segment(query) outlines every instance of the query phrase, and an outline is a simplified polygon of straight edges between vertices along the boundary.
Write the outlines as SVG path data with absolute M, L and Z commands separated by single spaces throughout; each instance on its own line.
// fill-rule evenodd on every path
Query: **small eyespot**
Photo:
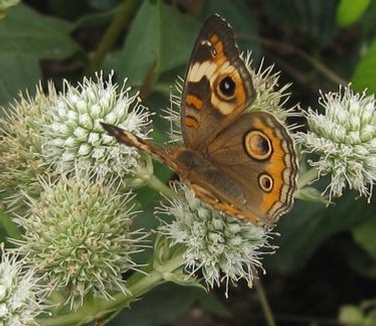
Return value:
M 230 99 L 234 96 L 235 92 L 236 84 L 233 79 L 229 76 L 225 76 L 227 77 L 222 78 L 219 83 L 219 88 L 220 94 L 224 97 L 228 99 Z
M 211 50 L 211 54 L 213 58 L 216 57 L 217 53 L 217 51 L 215 47 L 212 47 Z
M 272 146 L 269 138 L 264 134 L 260 131 L 254 130 L 248 133 L 245 138 L 245 147 L 248 154 L 253 158 L 257 160 L 264 160 L 270 157 L 272 153 Z
M 260 174 L 258 180 L 259 184 L 261 188 L 264 192 L 270 192 L 273 188 L 273 181 L 272 177 L 267 174 L 263 173 L 265 174 Z

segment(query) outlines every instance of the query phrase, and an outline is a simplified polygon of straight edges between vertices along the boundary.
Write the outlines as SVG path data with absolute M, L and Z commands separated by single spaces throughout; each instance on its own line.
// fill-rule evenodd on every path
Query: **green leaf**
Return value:
M 303 1 L 299 0 L 292 0 L 288 1 L 282 0 L 269 0 L 260 2 L 265 8 L 269 15 L 273 16 L 277 19 L 293 27 L 302 33 L 309 35 L 319 46 L 324 47 L 328 45 L 333 40 L 337 33 L 337 28 L 335 19 L 337 0 L 307 0 Z
M 251 39 L 250 36 L 258 35 L 258 30 L 257 19 L 250 12 L 247 1 L 241 0 L 236 1 L 218 0 L 211 0 L 203 2 L 203 7 L 204 17 L 217 13 L 221 15 L 232 27 L 234 31 L 237 43 L 238 43 L 241 52 L 248 51 L 252 51 L 252 56 L 254 61 L 259 61 L 262 55 L 261 52 L 260 42 L 256 42 Z
M 180 316 L 198 302 L 202 302 L 204 306 L 217 315 L 226 318 L 229 314 L 225 307 L 216 299 L 211 295 L 200 289 L 195 287 L 183 287 L 172 284 L 164 284 L 149 292 L 139 301 L 132 304 L 131 309 L 122 311 L 112 322 L 113 325 L 126 326 L 130 325 L 145 326 L 163 325 L 173 323 Z
M 28 89 L 30 90 L 30 95 L 34 95 L 35 87 L 41 77 L 41 73 L 39 63 L 39 59 L 51 59 L 60 60 L 66 58 L 79 50 L 77 43 L 70 37 L 71 25 L 60 20 L 41 15 L 27 6 L 20 4 L 12 10 L 6 18 L 0 22 L 0 68 L 2 72 L 0 78 L 0 105 L 5 105 L 21 91 Z
M 149 1 L 144 1 L 137 15 L 134 20 L 123 50 L 118 54 L 117 59 L 120 60 L 115 67 L 116 71 L 122 76 L 128 77 L 133 85 L 141 86 L 147 77 L 153 76 L 154 82 L 162 72 L 174 68 L 187 62 L 194 37 L 200 25 L 193 17 L 185 16 L 179 12 L 176 8 L 161 4 L 153 4 Z
M 123 48 L 111 62 L 113 67 L 121 77 L 128 77 L 131 83 L 138 86 L 142 85 L 143 81 L 145 77 L 155 64 L 157 55 L 157 40 L 156 33 L 158 26 L 158 22 L 156 12 L 158 7 L 149 1 L 144 1 L 133 21 L 131 29 L 127 36 L 126 42 Z
M 175 7 L 163 5 L 160 8 L 159 16 L 160 26 L 160 36 L 158 69 L 161 73 L 180 66 L 187 66 L 190 54 L 194 45 L 194 41 L 198 33 L 201 26 L 201 23 L 190 16 L 181 14 Z
M 41 72 L 39 66 L 39 61 L 34 57 L 27 54 L 19 53 L 8 54 L 0 53 L 0 106 L 4 106 L 13 99 L 17 97 L 20 91 L 28 90 L 31 96 L 35 94 L 36 85 L 41 77 Z
M 337 8 L 336 18 L 338 25 L 342 27 L 346 27 L 354 23 L 359 20 L 359 19 L 365 11 L 370 3 L 370 0 L 341 0 Z
M 321 244 L 331 236 L 339 232 L 351 229 L 365 220 L 374 215 L 374 203 L 369 204 L 363 199 L 355 200 L 357 194 L 349 191 L 346 195 L 336 200 L 336 204 L 329 207 L 308 202 L 297 201 L 293 210 L 287 215 L 282 217 L 278 223 L 278 227 L 276 230 L 281 236 L 275 239 L 279 248 L 275 254 L 267 259 L 271 267 L 283 271 L 292 271 L 301 268 Z
M 118 0 L 88 0 L 88 4 L 91 4 L 89 5 L 97 10 L 108 10 L 113 8 L 120 3 L 119 2 Z M 77 1 L 76 2 L 77 4 Z
M 376 93 L 376 73 L 375 75 L 376 67 L 376 41 L 374 41 L 369 49 L 366 54 L 362 58 L 358 64 L 354 73 L 352 80 L 352 87 L 358 91 L 363 91 L 366 87 L 370 93 Z
M 376 239 L 375 235 L 376 225 L 376 216 L 366 221 L 353 229 L 353 236 L 355 241 L 369 253 L 372 257 L 376 259 Z
M 66 19 L 71 21 L 75 20 L 81 16 L 87 14 L 89 11 L 89 6 L 88 1 L 64 0 L 48 0 L 48 4 L 50 9 L 55 15 L 55 16 L 62 17 Z
M 49 59 L 60 60 L 69 57 L 80 49 L 77 43 L 73 40 L 69 34 L 71 30 L 70 24 L 58 19 L 41 15 L 27 6 L 20 4 L 12 10 L 6 18 L 0 22 L 0 54 L 24 53 L 39 59 Z
M 122 50 L 111 63 L 120 76 L 127 76 L 133 85 L 141 86 L 147 78 L 153 77 L 152 83 L 157 81 L 160 75 L 172 70 L 180 68 L 180 73 L 186 67 L 196 38 L 200 28 L 206 17 L 214 13 L 214 5 L 205 8 L 207 14 L 199 19 L 189 15 L 183 14 L 175 7 L 167 5 L 160 1 L 155 4 L 145 0 L 134 20 L 123 49 Z M 252 50 L 260 54 L 259 47 L 255 42 L 246 39 L 248 34 L 256 34 L 257 29 L 253 19 L 250 19 L 246 6 L 237 6 L 229 4 L 225 1 L 222 1 L 217 4 L 222 4 L 220 8 L 223 8 L 224 16 L 236 29 L 236 32 L 243 32 L 242 44 L 248 44 L 242 50 Z M 117 64 L 115 60 L 119 60 Z
M 376 260 L 374 255 L 370 255 L 362 246 L 355 245 L 352 241 L 342 246 L 345 247 L 341 250 L 346 258 L 349 266 L 352 270 L 361 275 L 368 278 L 376 279 Z

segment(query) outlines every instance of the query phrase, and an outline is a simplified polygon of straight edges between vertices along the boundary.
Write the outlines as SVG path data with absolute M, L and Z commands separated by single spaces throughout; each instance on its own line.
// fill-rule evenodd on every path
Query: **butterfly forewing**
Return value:
M 239 55 L 239 51 L 234 39 L 233 31 L 226 21 L 214 14 L 206 20 L 195 43 L 185 77 L 181 105 L 181 116 L 182 132 L 185 143 L 188 148 L 203 151 L 219 132 L 237 118 L 250 104 L 254 98 L 254 91 L 250 74 Z

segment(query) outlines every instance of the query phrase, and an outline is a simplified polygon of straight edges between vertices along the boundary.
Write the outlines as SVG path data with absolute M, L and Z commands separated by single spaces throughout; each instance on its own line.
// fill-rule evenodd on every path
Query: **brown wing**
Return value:
M 296 181 L 298 170 L 297 159 L 292 140 L 285 127 L 270 114 L 260 112 L 258 113 L 245 113 L 242 117 L 220 133 L 208 147 L 207 158 L 214 166 L 223 171 L 233 179 L 239 189 L 242 189 L 243 201 L 236 199 L 242 197 L 238 195 L 227 200 L 246 212 L 252 213 L 269 224 L 277 221 L 279 216 L 291 209 L 293 202 L 293 196 L 297 186 Z M 232 196 L 230 191 L 217 189 L 218 196 Z
M 221 130 L 225 128 L 241 114 L 254 98 L 255 94 L 252 84 L 251 76 L 243 61 L 239 56 L 239 51 L 235 42 L 233 31 L 226 21 L 217 15 L 213 15 L 206 20 L 198 36 L 191 55 L 185 78 L 181 103 L 181 120 L 183 137 L 187 148 L 193 149 L 202 152 Z

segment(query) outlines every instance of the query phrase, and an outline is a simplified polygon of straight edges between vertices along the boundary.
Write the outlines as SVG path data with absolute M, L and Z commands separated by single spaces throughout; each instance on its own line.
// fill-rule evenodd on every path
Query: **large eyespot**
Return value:
M 272 146 L 269 138 L 264 134 L 260 131 L 254 130 L 248 133 L 245 138 L 245 147 L 248 154 L 253 158 L 257 160 L 264 160 L 270 157 L 272 153 Z
M 270 192 L 273 188 L 273 181 L 272 177 L 267 174 L 263 173 L 264 174 L 260 174 L 258 178 L 258 181 L 261 188 L 264 192 Z
M 234 81 L 231 76 L 226 76 L 219 80 L 218 87 L 219 94 L 227 100 L 229 100 L 233 98 L 235 94 L 236 87 L 236 83 Z

